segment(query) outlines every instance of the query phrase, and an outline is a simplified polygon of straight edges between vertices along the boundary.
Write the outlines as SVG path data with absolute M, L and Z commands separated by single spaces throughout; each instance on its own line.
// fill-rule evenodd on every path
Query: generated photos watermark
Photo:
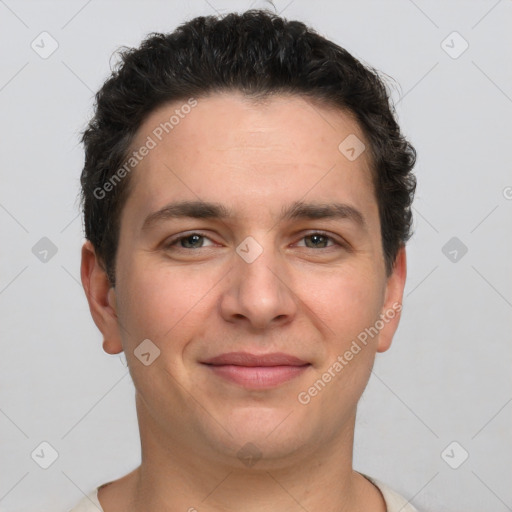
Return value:
M 349 348 L 342 355 L 338 355 L 336 359 L 308 389 L 299 393 L 297 397 L 298 401 L 303 405 L 309 404 L 313 398 L 319 394 L 334 378 L 342 372 L 342 371 L 356 355 L 360 353 L 363 347 L 367 346 L 369 340 L 373 339 L 402 309 L 402 304 L 396 301 L 390 309 L 386 310 L 374 324 L 370 327 L 366 328 L 358 334 L 357 339 L 353 340 Z
M 186 103 L 182 104 L 179 108 L 175 109 L 174 114 L 170 116 L 168 120 L 161 123 L 153 129 L 151 135 L 148 135 L 145 142 L 138 149 L 133 151 L 131 155 L 124 163 L 110 178 L 105 181 L 101 187 L 96 187 L 93 192 L 96 199 L 102 199 L 118 185 L 126 176 L 130 174 L 133 170 L 149 153 L 153 149 L 162 141 L 165 135 L 170 133 L 191 111 L 198 103 L 195 98 L 189 98 Z

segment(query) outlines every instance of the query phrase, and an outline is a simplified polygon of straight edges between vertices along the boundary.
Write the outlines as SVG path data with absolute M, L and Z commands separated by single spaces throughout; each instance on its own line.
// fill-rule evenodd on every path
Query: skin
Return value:
M 400 249 L 391 276 L 385 273 L 378 209 L 371 180 L 368 150 L 351 162 L 337 148 L 350 133 L 365 141 L 362 130 L 350 115 L 298 96 L 276 96 L 265 102 L 254 102 L 233 91 L 197 98 L 199 104 L 139 163 L 132 175 L 131 191 L 121 216 L 120 238 L 116 260 L 116 287 L 112 288 L 90 242 L 83 245 L 81 276 L 93 318 L 103 335 L 105 352 L 116 354 L 124 350 L 136 390 L 136 404 L 141 437 L 142 463 L 133 472 L 101 489 L 98 496 L 105 512 L 201 510 L 205 511 L 386 511 L 381 491 L 351 467 L 357 403 L 368 381 L 376 353 L 388 350 L 400 319 L 399 311 L 307 405 L 298 402 L 298 394 L 309 389 L 362 332 L 402 300 L 406 276 L 405 247 Z M 311 363 L 300 375 L 271 389 L 250 389 L 217 376 L 200 361 L 232 350 L 255 353 L 284 352 Z M 145 217 L 176 200 L 220 202 L 235 214 L 227 219 L 171 218 L 142 230 Z M 295 201 L 349 204 L 364 216 L 366 228 L 348 218 L 279 220 L 281 209 Z M 133 148 L 139 148 L 158 125 L 184 103 L 178 102 L 158 107 L 139 129 Z M 135 357 L 134 351 L 143 339 L 151 339 L 161 354 L 147 367 Z M 250 235 L 264 250 L 251 264 L 241 258 L 235 248 Z M 248 442 L 256 446 L 261 457 L 251 466 L 244 464 L 236 454 Z M 196 232 L 207 238 L 193 239 L 197 249 L 175 240 L 176 236 Z M 319 230 L 330 236 L 314 246 L 311 236 Z

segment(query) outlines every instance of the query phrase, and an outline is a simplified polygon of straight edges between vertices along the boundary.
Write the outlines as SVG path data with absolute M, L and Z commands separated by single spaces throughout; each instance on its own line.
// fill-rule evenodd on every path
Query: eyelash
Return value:
M 321 231 L 313 231 L 308 233 L 301 237 L 301 241 L 308 237 L 315 235 L 319 235 L 328 239 L 328 244 L 330 240 L 334 244 L 329 246 L 317 249 L 316 248 L 304 247 L 304 248 L 318 251 L 319 249 L 323 249 L 325 250 L 331 247 L 338 246 L 347 249 L 347 244 L 341 242 L 337 240 L 332 236 L 325 232 Z M 199 232 L 190 232 L 190 233 L 183 235 L 173 239 L 165 244 L 164 248 L 168 250 L 173 248 L 183 240 L 192 237 L 193 235 L 197 235 L 201 237 L 209 240 L 213 242 L 208 236 Z M 203 249 L 205 247 L 200 247 L 195 249 L 191 248 L 178 247 L 177 250 L 188 251 L 194 251 L 199 249 Z

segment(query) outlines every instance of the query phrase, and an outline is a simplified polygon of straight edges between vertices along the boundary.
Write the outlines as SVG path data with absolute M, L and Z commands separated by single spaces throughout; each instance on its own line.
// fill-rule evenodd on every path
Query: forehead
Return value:
M 145 145 L 152 147 L 139 162 L 132 174 L 131 192 L 128 201 L 146 214 L 177 198 L 231 203 L 240 214 L 252 207 L 272 208 L 273 203 L 280 212 L 282 204 L 303 199 L 307 196 L 320 200 L 348 199 L 359 203 L 374 199 L 368 148 L 361 128 L 350 113 L 337 109 L 328 108 L 320 103 L 296 95 L 278 95 L 256 102 L 240 93 L 229 92 L 164 104 L 150 114 L 138 131 L 132 147 L 135 151 Z M 357 159 L 348 158 L 346 141 L 358 151 L 366 144 L 366 148 Z

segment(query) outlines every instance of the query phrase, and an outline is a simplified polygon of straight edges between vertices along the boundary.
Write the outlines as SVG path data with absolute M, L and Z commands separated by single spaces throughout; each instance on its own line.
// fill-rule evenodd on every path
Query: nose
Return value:
M 242 251 L 234 256 L 233 268 L 227 277 L 228 283 L 220 302 L 221 314 L 224 320 L 233 323 L 245 324 L 254 330 L 264 330 L 289 323 L 296 314 L 297 306 L 297 301 L 288 278 L 284 260 L 276 252 L 266 248 L 255 260 L 244 259 Z

